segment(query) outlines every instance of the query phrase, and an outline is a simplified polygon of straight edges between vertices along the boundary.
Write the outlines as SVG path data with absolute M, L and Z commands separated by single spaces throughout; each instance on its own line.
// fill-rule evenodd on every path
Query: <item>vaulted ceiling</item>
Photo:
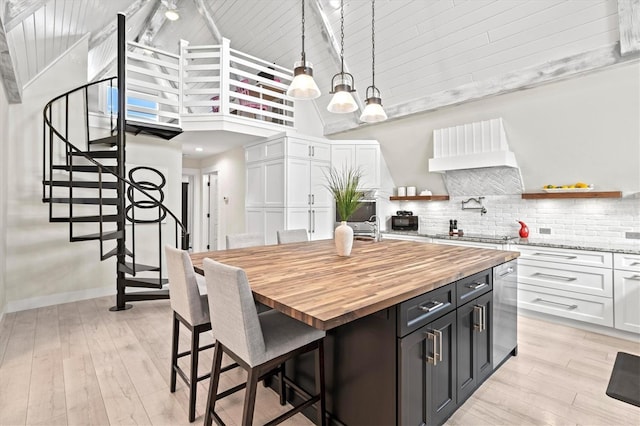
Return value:
M 383 102 L 391 119 L 533 85 L 637 58 L 640 42 L 639 30 L 640 0 L 376 0 L 375 30 L 376 86 L 381 90 Z M 19 101 L 21 89 L 82 37 L 89 37 L 89 80 L 114 74 L 116 49 L 116 13 L 127 14 L 127 38 L 177 53 L 179 40 L 184 39 L 192 45 L 217 44 L 221 37 L 229 39 L 233 48 L 289 68 L 301 57 L 301 0 L 0 0 L 0 70 L 13 102 Z M 314 65 L 314 75 L 323 95 L 315 101 L 327 134 L 359 126 L 358 114 L 339 115 L 327 113 L 331 78 L 340 68 L 340 0 L 306 0 L 306 56 Z M 360 103 L 365 98 L 365 88 L 371 84 L 371 0 L 344 0 L 344 60 L 347 70 L 354 75 Z M 181 14 L 178 21 L 168 21 L 163 13 L 173 1 Z

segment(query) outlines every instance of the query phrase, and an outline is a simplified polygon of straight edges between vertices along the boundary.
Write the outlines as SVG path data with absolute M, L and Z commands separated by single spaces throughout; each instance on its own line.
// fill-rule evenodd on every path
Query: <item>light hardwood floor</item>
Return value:
M 112 313 L 107 310 L 113 303 L 113 298 L 108 297 L 7 314 L 0 327 L 0 425 L 68 425 L 145 424 L 170 425 L 187 424 L 188 397 L 185 384 L 178 379 L 178 390 L 173 395 L 169 391 L 171 312 L 168 301 L 142 302 L 129 311 Z M 508 360 L 447 422 L 451 425 L 509 424 L 562 425 L 636 425 L 640 424 L 640 408 L 612 399 L 604 394 L 617 351 L 640 354 L 640 344 L 528 318 L 519 317 L 519 356 Z M 264 423 L 283 411 L 274 392 L 259 385 L 255 423 Z M 228 425 L 240 423 L 243 391 L 221 401 L 217 410 Z M 196 425 L 202 423 L 208 383 L 208 379 L 199 384 Z M 228 387 L 244 380 L 245 374 L 236 369 L 223 376 L 221 386 Z M 298 414 L 284 423 L 290 425 L 311 425 L 310 421 Z M 210 368 L 212 351 L 202 353 L 201 374 Z M 181 344 L 188 345 L 188 333 L 184 332 Z

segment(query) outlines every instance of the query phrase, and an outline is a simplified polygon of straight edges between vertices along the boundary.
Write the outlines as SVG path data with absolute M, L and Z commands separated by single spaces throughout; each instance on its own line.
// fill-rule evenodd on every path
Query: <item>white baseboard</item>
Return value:
M 606 335 L 635 342 L 640 342 L 640 335 L 635 333 L 620 330 L 610 327 L 593 324 L 566 318 L 533 311 L 527 309 L 519 308 L 517 313 L 520 315 L 566 326 Z
M 54 305 L 101 297 L 105 296 L 116 295 L 116 290 L 114 285 L 108 287 L 104 287 L 82 290 L 52 294 L 53 295 L 40 296 L 7 302 L 7 304 L 4 312 L 8 313 Z

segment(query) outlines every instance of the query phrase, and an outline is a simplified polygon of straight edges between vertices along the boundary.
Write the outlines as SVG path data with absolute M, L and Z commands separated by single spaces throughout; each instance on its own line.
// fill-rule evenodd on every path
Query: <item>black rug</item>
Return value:
M 640 357 L 630 354 L 622 352 L 618 352 L 607 389 L 606 394 L 611 397 L 634 405 L 640 407 Z

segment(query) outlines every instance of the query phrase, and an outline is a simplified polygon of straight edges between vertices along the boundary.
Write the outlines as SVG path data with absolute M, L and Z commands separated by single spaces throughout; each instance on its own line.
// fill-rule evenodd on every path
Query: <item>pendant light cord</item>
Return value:
M 302 58 L 302 66 L 306 68 L 306 58 L 304 45 L 305 39 L 305 0 L 301 0 L 302 6 L 302 50 L 301 54 Z
M 341 0 L 341 74 L 344 74 L 344 0 Z
M 372 0 L 372 85 L 375 89 L 375 0 Z

